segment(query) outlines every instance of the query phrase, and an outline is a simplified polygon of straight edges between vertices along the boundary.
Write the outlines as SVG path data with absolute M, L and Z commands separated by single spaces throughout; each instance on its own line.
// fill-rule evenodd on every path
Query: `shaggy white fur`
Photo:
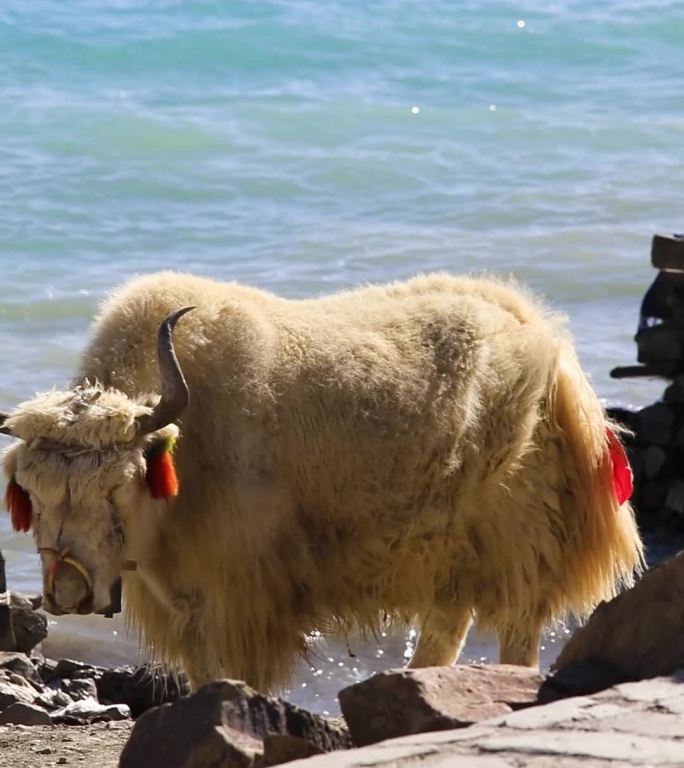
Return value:
M 101 312 L 71 391 L 45 394 L 19 406 L 5 425 L 23 441 L 9 450 L 4 467 L 31 495 L 39 546 L 67 545 L 94 577 L 96 609 L 126 560 L 137 560 L 138 571 L 124 575 L 125 611 L 147 645 L 163 660 L 183 665 L 196 685 L 220 675 L 241 678 L 262 690 L 285 682 L 312 629 L 326 632 L 375 631 L 381 618 L 420 623 L 421 634 L 412 665 L 448 664 L 457 657 L 473 616 L 498 632 L 503 662 L 535 664 L 541 626 L 569 611 L 582 615 L 611 595 L 641 567 L 641 545 L 629 504 L 618 506 L 614 496 L 604 413 L 580 368 L 564 325 L 514 285 L 499 281 L 434 274 L 309 300 L 286 300 L 249 287 L 166 272 L 134 280 L 113 295 Z M 182 417 L 176 455 L 181 495 L 170 501 L 153 501 L 143 482 L 147 446 L 175 430 L 137 438 L 134 420 L 148 411 L 159 382 L 155 348 L 158 325 L 173 310 L 193 303 L 197 308 L 179 322 L 173 341 L 191 393 L 191 403 Z

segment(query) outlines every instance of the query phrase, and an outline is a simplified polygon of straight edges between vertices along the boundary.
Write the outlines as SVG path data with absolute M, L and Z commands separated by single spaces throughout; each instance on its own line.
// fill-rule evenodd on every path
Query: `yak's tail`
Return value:
M 568 606 L 572 612 L 581 615 L 588 613 L 599 601 L 612 598 L 622 587 L 632 585 L 635 576 L 643 569 L 643 548 L 630 503 L 620 497 L 625 494 L 625 476 L 629 470 L 627 465 L 620 467 L 623 454 L 618 435 L 623 430 L 608 419 L 578 362 L 571 344 L 566 341 L 561 347 L 552 392 L 551 419 L 561 440 L 564 463 L 568 469 L 566 486 L 561 492 L 565 497 L 563 505 L 575 520 L 568 520 L 570 564 L 564 591 Z

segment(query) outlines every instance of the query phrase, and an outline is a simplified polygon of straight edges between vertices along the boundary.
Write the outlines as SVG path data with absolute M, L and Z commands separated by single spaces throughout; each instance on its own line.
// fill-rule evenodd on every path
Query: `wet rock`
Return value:
M 632 679 L 628 673 L 612 664 L 604 661 L 585 660 L 571 663 L 545 679 L 538 692 L 538 703 L 543 704 L 564 698 L 590 695 Z
M 189 693 L 189 686 L 186 678 L 182 675 L 174 675 L 157 666 L 145 665 L 135 668 L 119 668 L 111 670 L 105 670 L 97 680 L 97 697 L 104 703 L 124 703 L 129 706 L 133 717 L 137 718 L 147 710 L 165 703 L 171 702 Z
M 339 701 L 355 745 L 361 746 L 400 736 L 438 730 L 461 728 L 535 703 L 542 678 L 535 670 L 509 665 L 459 665 L 452 667 L 435 667 L 419 669 L 407 669 L 383 672 L 339 692 Z
M 100 704 L 96 699 L 86 699 L 74 702 L 50 714 L 52 724 L 82 725 L 100 722 L 130 719 L 130 709 L 124 704 L 106 705 Z
M 31 726 L 38 725 L 51 725 L 50 717 L 46 711 L 40 707 L 33 704 L 23 703 L 16 703 L 8 706 L 0 711 L 0 725 L 10 724 Z
M 587 622 L 574 633 L 559 655 L 554 665 L 555 669 L 562 670 L 565 666 L 578 661 L 599 661 L 606 662 L 621 670 L 633 680 L 637 680 L 670 674 L 684 666 L 684 550 L 647 572 L 635 586 L 619 595 L 611 601 L 599 605 Z
M 288 735 L 309 743 L 313 749 L 326 751 L 350 747 L 349 733 L 344 728 L 279 699 L 268 697 L 258 693 L 245 684 L 237 681 L 222 680 L 208 684 L 192 695 L 149 711 L 139 718 L 121 756 L 120 768 L 134 768 L 156 764 L 163 765 L 167 768 L 191 768 L 208 765 L 223 768 L 252 765 L 263 753 L 262 740 L 271 735 Z

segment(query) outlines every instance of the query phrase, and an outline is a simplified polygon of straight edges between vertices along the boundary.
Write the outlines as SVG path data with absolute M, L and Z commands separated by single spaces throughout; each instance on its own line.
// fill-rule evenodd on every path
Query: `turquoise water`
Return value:
M 0 6 L 0 349 L 0 407 L 9 407 L 33 392 L 68 380 L 99 299 L 114 285 L 134 274 L 169 267 L 253 283 L 292 296 L 313 295 L 359 282 L 392 279 L 426 269 L 486 270 L 516 274 L 569 316 L 581 356 L 601 395 L 610 401 L 649 402 L 661 388 L 653 383 L 611 381 L 609 368 L 635 360 L 633 337 L 641 295 L 654 277 L 648 260 L 651 234 L 682 230 L 684 131 L 684 4 L 671 2 L 555 2 L 543 9 L 533 2 L 168 2 L 5 0 Z M 0 523 L 0 543 L 10 562 L 10 581 L 16 589 L 36 588 L 39 580 L 30 541 L 11 534 L 4 517 Z M 60 623 L 54 630 L 73 640 L 112 625 Z

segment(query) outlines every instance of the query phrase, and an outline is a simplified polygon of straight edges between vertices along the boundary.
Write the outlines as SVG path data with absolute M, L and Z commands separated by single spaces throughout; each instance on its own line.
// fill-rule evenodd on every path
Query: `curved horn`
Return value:
M 4 412 L 0 412 L 0 434 L 10 435 L 12 434 L 10 430 L 4 426 L 5 422 L 10 415 L 9 413 Z
M 176 420 L 187 406 L 189 402 L 189 391 L 174 350 L 172 337 L 173 329 L 179 318 L 196 307 L 188 306 L 171 313 L 162 323 L 159 329 L 157 346 L 161 386 L 161 399 L 152 412 L 148 415 L 142 416 L 138 421 L 140 435 L 148 434 L 161 428 Z

